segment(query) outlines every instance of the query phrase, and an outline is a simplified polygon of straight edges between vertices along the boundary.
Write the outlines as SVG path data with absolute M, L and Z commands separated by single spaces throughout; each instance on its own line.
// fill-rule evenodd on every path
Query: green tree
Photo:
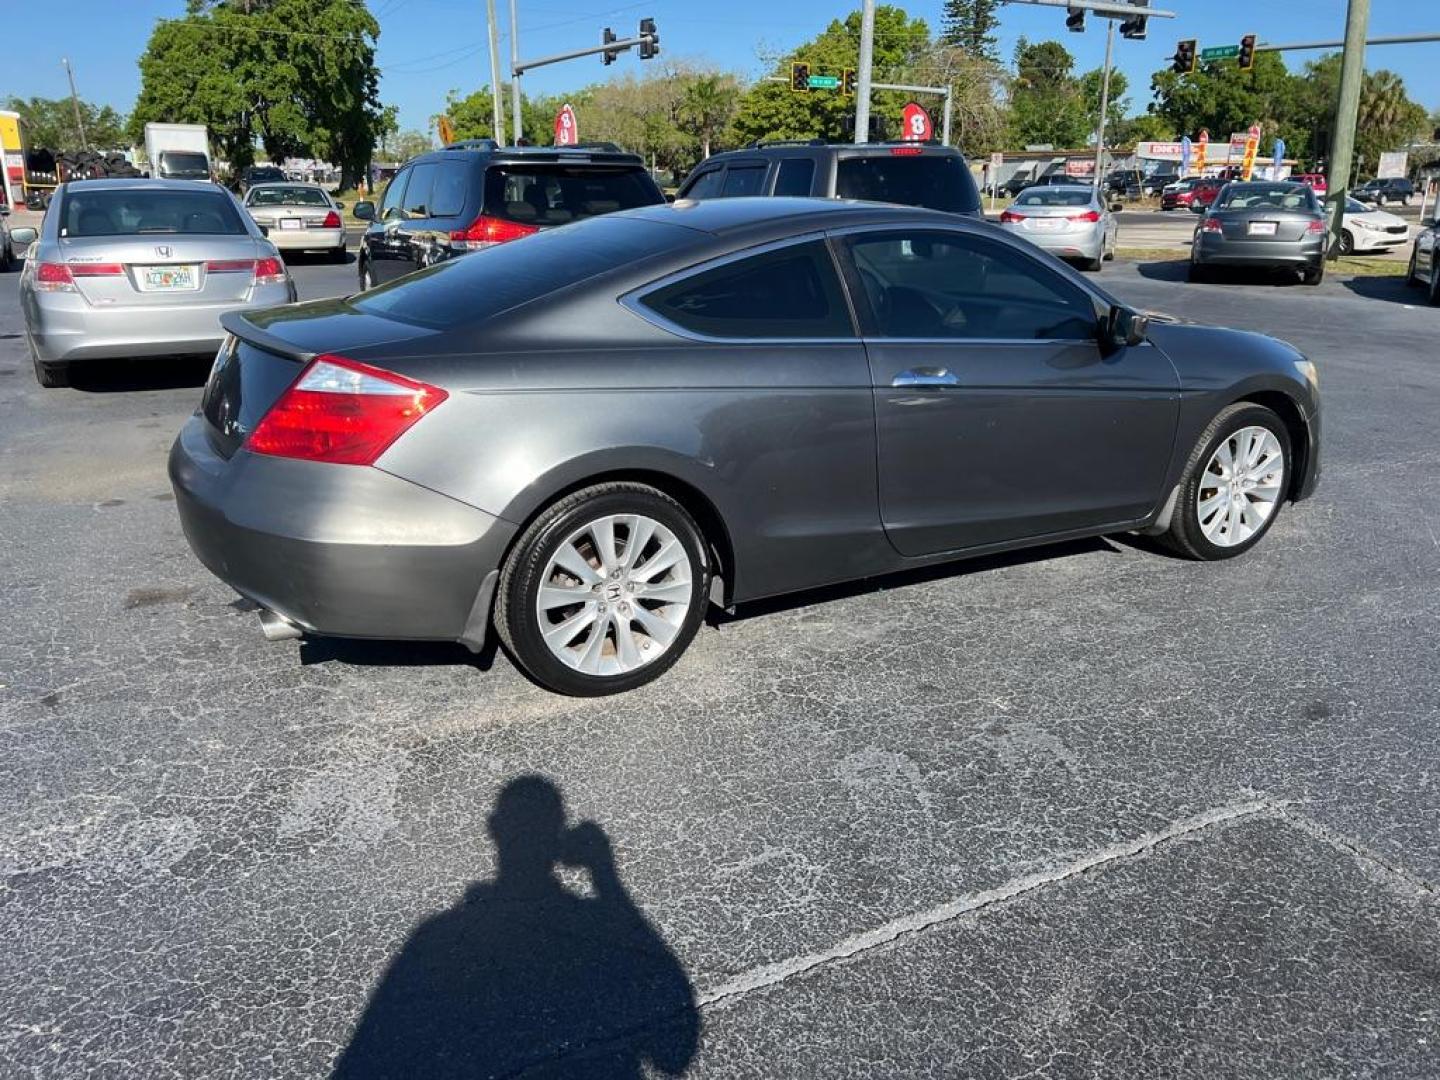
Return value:
M 1000 22 L 996 10 L 1004 0 L 946 0 L 941 18 L 940 40 L 943 44 L 963 48 L 973 55 L 994 63 L 998 62 L 997 39 L 994 32 Z
M 737 80 L 733 76 L 716 73 L 711 73 L 692 78 L 684 88 L 678 111 L 682 128 L 699 140 L 701 159 L 711 156 L 713 142 L 732 120 L 738 107 L 740 90 Z
M 74 106 L 70 98 L 50 99 L 32 96 L 28 98 L 10 97 L 4 107 L 19 113 L 25 127 L 28 144 L 33 149 L 44 148 L 56 151 L 82 149 L 82 142 L 76 123 Z M 87 143 L 92 149 L 101 150 L 119 149 L 127 144 L 124 118 L 109 106 L 96 106 L 81 99 L 79 105 Z
M 1011 95 L 1011 140 L 1014 145 L 1049 145 L 1057 149 L 1083 147 L 1093 132 L 1095 126 L 1088 120 L 1085 96 L 1079 80 L 1073 74 L 1074 58 L 1065 47 L 1055 40 L 1033 43 L 1022 37 L 1017 43 L 1014 57 L 1015 75 Z M 1098 113 L 1098 89 L 1094 111 Z
M 1131 104 L 1126 96 L 1128 89 L 1128 78 L 1120 70 L 1112 70 L 1111 74 L 1108 103 L 1106 111 L 1106 142 L 1112 144 Z M 1092 132 L 1097 128 L 1103 84 L 1103 69 L 1097 68 L 1082 75 L 1079 83 L 1084 105 L 1085 120 Z
M 849 121 L 853 120 L 854 100 L 836 91 L 818 90 L 805 93 L 794 93 L 787 84 L 791 60 L 809 62 L 812 74 L 841 76 L 845 70 L 858 67 L 860 14 L 857 10 L 842 20 L 833 20 L 822 33 L 785 54 L 766 57 L 773 72 L 786 77 L 786 83 L 758 82 L 742 96 L 729 136 L 732 142 L 741 143 L 756 139 L 841 138 L 851 134 Z M 883 4 L 876 9 L 873 63 L 877 81 L 891 81 L 888 77 L 910 71 L 931 47 L 928 27 L 922 19 L 912 19 L 902 8 Z M 872 116 L 888 119 L 894 126 L 909 95 L 897 91 L 875 91 L 871 103 Z
M 1177 141 L 1178 135 L 1167 120 L 1150 113 L 1143 113 L 1122 119 L 1115 124 L 1113 137 L 1107 132 L 1107 142 L 1114 146 L 1133 146 L 1140 141 Z
M 1148 111 L 1166 122 L 1178 134 L 1194 135 L 1202 128 L 1208 129 L 1215 143 L 1227 139 L 1230 134 L 1245 131 L 1254 122 L 1262 127 L 1262 148 L 1268 148 L 1275 137 L 1282 137 L 1292 152 L 1299 153 L 1310 146 L 1312 131 L 1300 103 L 1302 80 L 1288 72 L 1278 52 L 1259 52 L 1252 71 L 1240 71 L 1232 60 L 1202 63 L 1195 73 L 1177 74 L 1167 68 L 1151 75 L 1153 99 Z
M 414 130 L 408 130 L 401 133 L 394 138 L 390 146 L 391 160 L 402 162 L 418 155 L 434 149 L 434 143 L 428 133 Z

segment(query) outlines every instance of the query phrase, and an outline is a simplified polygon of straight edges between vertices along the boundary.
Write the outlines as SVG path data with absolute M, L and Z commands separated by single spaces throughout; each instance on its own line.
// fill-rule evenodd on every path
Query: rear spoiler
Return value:
M 220 315 L 220 324 L 229 333 L 242 340 L 259 347 L 268 352 L 295 360 L 301 363 L 307 363 L 319 354 L 312 350 L 303 349 L 255 324 L 238 311 L 229 311 Z

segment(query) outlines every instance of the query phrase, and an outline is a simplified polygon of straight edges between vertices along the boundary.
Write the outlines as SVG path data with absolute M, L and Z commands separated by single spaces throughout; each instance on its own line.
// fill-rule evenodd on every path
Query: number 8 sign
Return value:
M 927 110 L 917 103 L 913 101 L 906 104 L 902 112 L 903 141 L 927 142 L 933 138 L 934 128 L 933 121 Z

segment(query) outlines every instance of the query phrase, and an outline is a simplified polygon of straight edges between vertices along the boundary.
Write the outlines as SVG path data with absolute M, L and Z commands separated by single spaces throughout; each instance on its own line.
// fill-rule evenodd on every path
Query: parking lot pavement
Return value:
M 206 364 L 130 365 L 79 390 L 39 391 L 23 355 L 13 273 L 0 281 L 0 691 L 0 936 L 7 944 L 0 970 L 0 1061 L 25 1076 L 298 1077 L 337 1075 L 639 1075 L 640 1065 L 697 1075 L 1430 1076 L 1440 1074 L 1440 797 L 1433 760 L 1440 701 L 1439 488 L 1440 314 L 1390 279 L 1327 280 L 1320 288 L 1183 284 L 1183 262 L 1107 267 L 1102 282 L 1131 303 L 1287 337 L 1317 360 L 1325 402 L 1324 476 L 1315 500 L 1286 509 L 1263 544 L 1233 563 L 1182 563 L 1131 539 L 1077 543 L 760 604 L 714 620 L 665 679 L 623 697 L 574 701 L 540 692 L 498 655 L 380 642 L 264 643 L 252 613 L 193 560 L 181 536 L 163 466 L 170 438 L 196 402 Z M 296 266 L 303 296 L 344 291 L 355 267 Z

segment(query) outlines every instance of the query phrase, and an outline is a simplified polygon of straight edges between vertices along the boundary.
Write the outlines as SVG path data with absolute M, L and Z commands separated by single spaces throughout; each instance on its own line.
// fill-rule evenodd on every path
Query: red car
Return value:
M 1306 184 L 1310 186 L 1317 196 L 1323 197 L 1327 194 L 1328 186 L 1324 173 L 1300 173 L 1289 176 L 1289 180 Z
M 1165 211 L 1184 208 L 1208 207 L 1214 200 L 1224 182 L 1214 178 L 1206 177 L 1181 181 L 1172 188 L 1161 193 L 1161 209 Z

